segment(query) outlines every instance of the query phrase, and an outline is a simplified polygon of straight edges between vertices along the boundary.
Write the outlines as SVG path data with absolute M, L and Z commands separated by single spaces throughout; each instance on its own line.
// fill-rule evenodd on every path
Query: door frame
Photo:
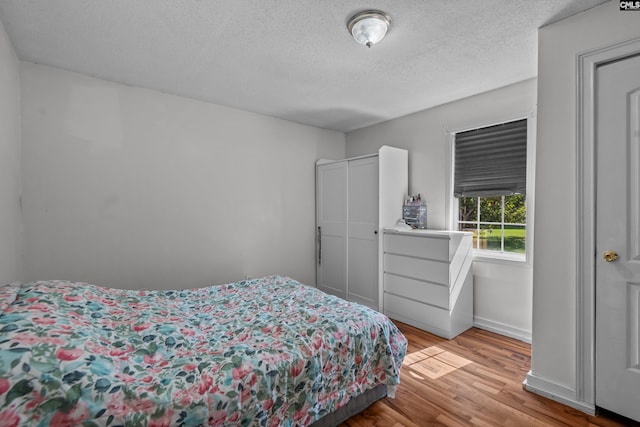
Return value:
M 585 52 L 577 56 L 577 75 L 576 184 L 576 309 L 576 400 L 581 403 L 581 408 L 592 414 L 596 412 L 595 397 L 595 342 L 596 238 L 596 196 L 595 153 L 596 145 L 595 136 L 596 112 L 595 95 L 597 72 L 597 66 L 634 55 L 640 54 L 640 37 Z

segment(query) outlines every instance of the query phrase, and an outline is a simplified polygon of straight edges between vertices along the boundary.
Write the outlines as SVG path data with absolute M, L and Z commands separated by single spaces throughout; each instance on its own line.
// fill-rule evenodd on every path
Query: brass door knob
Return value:
M 603 257 L 604 261 L 608 262 L 612 262 L 615 261 L 618 257 L 617 253 L 613 252 L 615 251 L 608 250 L 603 253 Z

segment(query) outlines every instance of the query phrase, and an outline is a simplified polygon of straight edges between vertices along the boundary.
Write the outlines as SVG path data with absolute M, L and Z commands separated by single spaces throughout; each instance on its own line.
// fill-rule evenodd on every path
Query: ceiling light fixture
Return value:
M 365 45 L 370 48 L 372 45 L 376 44 L 382 40 L 386 34 L 389 28 L 391 20 L 390 16 L 383 12 L 376 10 L 366 10 L 355 15 L 348 21 L 348 29 L 356 41 L 361 44 Z

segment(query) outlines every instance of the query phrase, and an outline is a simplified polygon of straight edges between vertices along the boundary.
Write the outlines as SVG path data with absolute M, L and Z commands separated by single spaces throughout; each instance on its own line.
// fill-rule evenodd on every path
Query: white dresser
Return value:
M 408 230 L 404 231 L 392 227 L 384 229 L 383 257 L 384 269 L 383 287 L 384 291 L 383 309 L 385 314 L 392 318 L 425 330 L 448 339 L 452 338 L 471 327 L 473 323 L 472 233 L 467 232 L 428 230 Z

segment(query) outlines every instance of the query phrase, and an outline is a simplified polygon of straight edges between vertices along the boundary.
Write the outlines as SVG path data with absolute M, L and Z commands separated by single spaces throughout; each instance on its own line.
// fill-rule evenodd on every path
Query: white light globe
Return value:
M 356 15 L 351 18 L 348 27 L 352 35 L 357 42 L 366 46 L 369 47 L 381 41 L 388 31 L 390 20 L 388 16 L 382 12 L 374 11 L 367 11 Z

